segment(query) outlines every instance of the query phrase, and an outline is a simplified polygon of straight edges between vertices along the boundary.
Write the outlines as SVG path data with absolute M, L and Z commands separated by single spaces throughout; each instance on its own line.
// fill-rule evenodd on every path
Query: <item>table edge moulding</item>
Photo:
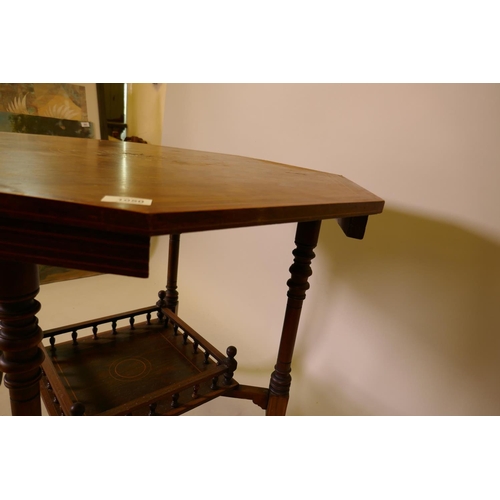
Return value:
M 9 391 L 12 415 L 41 415 L 41 396 L 50 415 L 178 415 L 219 396 L 249 399 L 271 415 L 285 415 L 290 391 L 292 357 L 302 308 L 322 219 L 336 219 L 347 237 L 363 239 L 368 217 L 382 212 L 385 201 L 340 175 L 239 156 L 141 144 L 6 133 L 0 133 L 0 372 Z M 237 366 L 235 346 L 230 346 L 222 353 L 176 314 L 178 303 L 177 280 L 181 233 L 285 223 L 297 223 L 284 320 L 276 363 L 268 388 L 239 384 L 234 377 Z M 42 306 L 36 299 L 39 289 L 38 264 L 55 265 L 97 272 L 140 277 L 149 276 L 150 237 L 170 234 L 166 284 L 149 307 L 41 332 L 36 315 Z

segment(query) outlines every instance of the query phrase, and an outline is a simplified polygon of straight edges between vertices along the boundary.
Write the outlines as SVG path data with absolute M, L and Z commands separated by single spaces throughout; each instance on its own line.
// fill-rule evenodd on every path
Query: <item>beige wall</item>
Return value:
M 174 84 L 167 87 L 163 140 L 165 145 L 239 154 L 342 174 L 387 199 L 385 214 L 370 219 L 365 239 L 361 242 L 345 238 L 334 221 L 324 222 L 296 349 L 289 414 L 499 414 L 498 381 L 500 377 L 500 320 L 497 311 L 500 298 L 500 204 L 497 193 L 500 182 L 500 85 L 188 85 Z M 220 348 L 234 342 L 239 349 L 239 382 L 266 384 L 273 367 L 284 305 L 294 229 L 293 225 L 183 235 L 180 274 L 181 314 Z M 246 403 L 221 400 L 221 411 L 252 412 Z
M 127 88 L 127 135 L 140 137 L 150 144 L 161 145 L 163 116 L 165 101 L 166 84 L 138 83 L 128 83 Z
M 371 218 L 364 241 L 346 239 L 334 221 L 324 222 L 308 296 L 305 303 L 293 368 L 292 394 L 289 415 L 388 414 L 499 414 L 500 347 L 498 306 L 500 294 L 500 210 L 496 192 L 500 182 L 500 85 L 167 85 L 163 139 L 164 144 L 252 156 L 342 174 L 388 200 L 384 214 Z M 233 343 L 239 348 L 237 379 L 242 383 L 266 385 L 273 366 L 285 303 L 294 227 L 285 225 L 182 235 L 179 283 L 181 315 L 220 349 Z M 156 301 L 156 292 L 165 285 L 167 238 L 153 239 L 151 277 L 147 280 L 107 275 L 41 286 L 40 326 L 45 329 L 148 305 Z M 263 414 L 249 402 L 221 398 L 195 411 L 199 414 Z M 9 414 L 8 396 L 2 383 L 0 390 L 0 414 Z

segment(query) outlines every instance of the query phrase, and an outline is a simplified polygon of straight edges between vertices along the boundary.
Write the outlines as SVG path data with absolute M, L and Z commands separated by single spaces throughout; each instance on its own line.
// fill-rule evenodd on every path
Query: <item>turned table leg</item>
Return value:
M 167 272 L 166 295 L 166 307 L 175 313 L 177 313 L 178 305 L 178 299 L 179 295 L 177 289 L 178 261 L 179 263 L 180 235 L 178 234 L 171 234 L 169 238 L 169 251 Z
M 282 416 L 286 413 L 291 383 L 291 365 L 302 305 L 309 287 L 308 279 L 312 273 L 310 264 L 315 255 L 313 250 L 317 244 L 321 225 L 321 221 L 298 223 L 295 241 L 296 247 L 293 252 L 294 262 L 290 268 L 291 277 L 287 283 L 289 289 L 287 294 L 288 298 L 276 366 L 271 378 L 269 389 L 269 398 L 266 412 L 267 416 Z
M 9 389 L 12 415 L 41 415 L 40 386 L 41 370 L 40 366 L 44 358 L 44 354 L 38 346 L 43 337 L 42 332 L 38 325 L 38 321 L 35 315 L 40 309 L 40 303 L 34 299 L 39 291 L 39 278 L 37 265 L 0 260 L 0 371 L 4 373 L 4 385 Z

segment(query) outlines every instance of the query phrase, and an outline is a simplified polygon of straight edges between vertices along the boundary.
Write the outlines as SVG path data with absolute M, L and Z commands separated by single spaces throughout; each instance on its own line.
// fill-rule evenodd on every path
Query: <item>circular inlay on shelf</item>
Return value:
M 109 372 L 111 376 L 117 380 L 127 381 L 138 380 L 148 375 L 151 370 L 151 364 L 147 359 L 140 357 L 133 357 L 115 361 L 110 367 Z

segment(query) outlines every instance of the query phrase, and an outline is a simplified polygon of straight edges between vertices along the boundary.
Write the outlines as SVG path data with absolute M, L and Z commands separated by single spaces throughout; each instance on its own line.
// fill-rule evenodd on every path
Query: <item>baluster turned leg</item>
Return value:
M 169 250 L 167 274 L 166 293 L 166 307 L 175 313 L 177 312 L 178 302 L 177 280 L 180 242 L 180 234 L 171 234 L 169 242 Z
M 43 337 L 42 332 L 38 325 L 38 321 L 35 315 L 40 309 L 40 303 L 34 299 L 39 291 L 39 280 L 38 269 L 36 265 L 0 260 L 0 369 L 5 375 L 4 382 L 10 393 L 12 415 L 41 415 L 40 386 L 41 370 L 40 366 L 44 358 L 44 354 L 38 346 Z
M 279 349 L 275 369 L 271 376 L 269 401 L 267 406 L 266 415 L 271 416 L 282 416 L 286 413 L 291 383 L 291 365 L 302 305 L 309 287 L 308 279 L 312 273 L 310 264 L 315 255 L 313 250 L 317 244 L 320 229 L 321 221 L 298 223 L 295 240 L 296 248 L 293 252 L 294 262 L 290 268 L 291 277 L 287 283 L 289 289 L 287 294 L 288 298 Z

